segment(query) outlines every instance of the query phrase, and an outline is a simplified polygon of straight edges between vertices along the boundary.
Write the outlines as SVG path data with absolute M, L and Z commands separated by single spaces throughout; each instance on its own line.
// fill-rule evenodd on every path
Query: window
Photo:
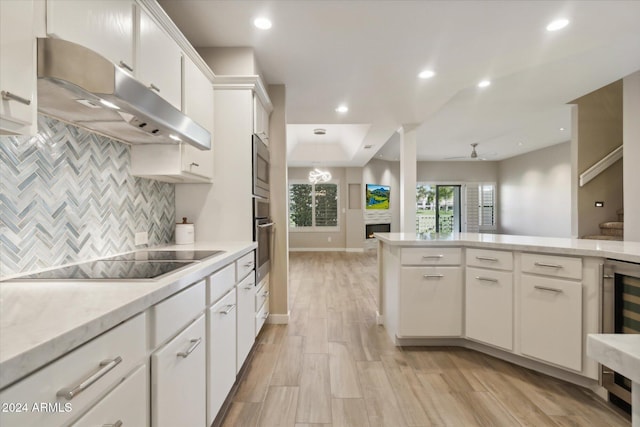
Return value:
M 480 230 L 495 230 L 496 226 L 495 215 L 495 184 L 480 184 L 478 188 L 479 193 L 478 197 L 479 219 L 479 226 Z
M 301 183 L 291 183 L 289 186 L 289 224 L 290 228 L 296 231 L 334 231 L 339 228 L 338 215 L 338 204 L 339 186 L 335 183 L 321 183 L 317 184 Z

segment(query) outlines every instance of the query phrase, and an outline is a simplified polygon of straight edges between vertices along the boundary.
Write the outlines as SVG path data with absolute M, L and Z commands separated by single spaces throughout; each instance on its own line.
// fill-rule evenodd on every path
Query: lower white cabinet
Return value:
M 582 283 L 567 280 L 522 274 L 520 302 L 521 309 L 520 328 L 521 350 L 523 354 L 578 371 L 582 370 Z
M 269 288 L 269 275 L 268 273 L 257 286 L 258 289 L 255 295 L 255 336 L 257 337 L 269 316 L 269 297 L 270 293 Z
M 214 305 L 207 310 L 208 348 L 207 410 L 206 415 L 207 425 L 211 425 L 233 385 L 236 378 L 236 316 L 237 312 L 236 297 L 236 289 L 232 287 L 232 290 Z M 178 424 L 188 426 L 197 424 Z
M 237 352 L 236 373 L 239 372 L 251 349 L 255 340 L 255 321 L 254 323 L 255 313 L 254 300 L 256 292 L 255 279 L 255 273 L 252 273 L 236 286 L 237 304 Z
M 454 337 L 462 335 L 462 272 L 461 267 L 402 267 L 400 276 L 399 293 L 399 313 L 398 336 L 403 337 Z
M 151 410 L 152 426 L 157 427 L 168 427 L 183 426 L 206 427 L 206 400 L 205 355 L 206 331 L 204 315 L 200 315 L 195 321 L 188 326 L 179 334 L 158 350 L 151 356 Z
M 148 365 L 142 365 L 77 421 L 71 425 L 75 427 L 116 426 L 138 426 L 143 427 L 149 425 L 149 416 L 147 391 L 148 385 Z
M 466 304 L 465 329 L 467 337 L 479 341 L 513 351 L 513 273 L 509 271 L 500 271 L 478 268 L 467 267 L 466 274 L 465 300 Z

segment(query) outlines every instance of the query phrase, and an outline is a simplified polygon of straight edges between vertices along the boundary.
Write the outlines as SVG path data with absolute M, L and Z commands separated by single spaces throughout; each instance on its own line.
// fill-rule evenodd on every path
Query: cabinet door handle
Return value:
M 104 424 L 103 427 L 121 427 L 123 426 L 123 422 L 120 420 L 119 420 L 112 424 Z
M 541 267 L 554 268 L 558 269 L 563 268 L 563 266 L 558 264 L 554 264 L 539 262 L 535 262 L 534 265 L 537 266 Z
M 563 291 L 563 290 L 555 288 L 548 287 L 536 285 L 534 285 L 534 288 L 539 290 L 548 291 L 556 293 L 562 293 Z
M 222 310 L 217 313 L 221 314 L 226 315 L 230 314 L 235 308 L 237 306 L 234 304 L 230 305 L 227 305 L 227 309 L 226 310 Z
M 440 254 L 438 255 L 430 255 L 422 256 L 423 259 L 439 259 L 444 257 L 444 255 Z
M 19 96 L 7 91 L 1 91 L 0 94 L 1 92 L 2 99 L 8 101 L 12 100 L 26 105 L 30 105 L 31 104 L 31 100 Z
M 160 93 L 160 88 L 155 85 L 156 84 L 150 83 L 149 88 L 150 89 L 151 89 L 159 93 Z
M 199 167 L 199 164 L 194 162 L 193 162 L 189 165 L 192 166 Z
M 267 228 L 272 227 L 276 224 L 273 222 L 269 222 L 271 223 L 261 224 L 257 225 L 258 228 Z
M 98 371 L 97 370 L 79 383 L 73 386 L 63 388 L 58 391 L 56 395 L 58 397 L 62 397 L 68 400 L 72 399 L 76 396 L 84 391 L 101 378 L 116 367 L 123 359 L 119 356 L 113 359 L 100 362 Z
M 497 258 L 493 257 L 480 256 L 476 256 L 475 258 L 482 261 L 486 261 L 497 262 L 498 260 Z
M 254 262 L 252 261 L 247 263 L 246 264 L 245 262 L 244 267 L 251 268 L 254 266 Z
M 132 67 L 125 62 L 121 60 L 119 62 L 120 67 L 124 68 L 132 72 L 134 71 L 133 67 Z
M 481 281 L 487 282 L 498 283 L 498 279 L 486 277 L 478 276 L 476 276 L 475 279 Z
M 202 340 L 202 338 L 199 338 L 195 339 L 191 339 L 190 342 L 191 343 L 189 347 L 185 352 L 181 352 L 177 353 L 177 357 L 181 357 L 186 358 L 199 346 Z
M 427 279 L 431 279 L 433 278 L 437 279 L 442 278 L 445 276 L 442 274 L 424 274 L 423 277 Z
M 253 285 L 249 286 L 244 287 L 245 290 L 250 290 L 254 289 L 255 286 Z
M 265 298 L 269 297 L 270 293 L 269 291 L 265 291 L 262 296 L 264 298 Z

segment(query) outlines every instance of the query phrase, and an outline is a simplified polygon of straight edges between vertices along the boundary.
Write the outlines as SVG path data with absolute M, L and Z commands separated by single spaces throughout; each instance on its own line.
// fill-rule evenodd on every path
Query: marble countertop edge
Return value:
M 640 384 L 640 334 L 588 334 L 587 339 L 587 355 L 602 364 L 627 377 L 634 382 Z

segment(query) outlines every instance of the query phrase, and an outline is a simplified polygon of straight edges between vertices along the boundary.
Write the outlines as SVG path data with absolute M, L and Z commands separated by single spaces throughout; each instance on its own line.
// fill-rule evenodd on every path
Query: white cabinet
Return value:
M 254 120 L 253 127 L 254 133 L 258 135 L 262 140 L 265 144 L 269 145 L 269 117 L 270 113 L 265 107 L 260 100 L 258 96 L 254 94 L 253 98 L 254 106 Z
M 234 287 L 229 293 L 213 306 L 207 310 L 208 346 L 208 368 L 206 425 L 211 425 L 233 385 L 236 378 L 236 299 L 236 291 Z M 174 424 L 178 425 L 196 425 L 194 424 Z
M 170 103 L 177 109 L 181 111 L 182 85 L 182 53 L 177 43 L 143 10 L 139 8 L 139 36 L 137 66 L 136 75 L 137 79 Z
M 507 350 L 513 350 L 513 273 L 509 271 L 499 271 L 468 266 L 466 270 L 466 282 L 465 291 L 466 301 L 465 332 L 467 337 L 482 342 L 503 348 Z
M 81 413 L 98 400 L 109 390 L 144 362 L 146 355 L 146 318 L 143 314 L 135 317 L 97 337 L 13 385 L 0 391 L 0 402 L 29 402 L 28 411 L 18 412 L 0 412 L 0 425 L 28 427 L 65 425 L 77 414 Z M 33 411 L 33 404 L 41 404 L 61 407 L 60 411 Z M 146 387 L 142 395 L 146 403 Z
M 270 293 L 269 288 L 269 273 L 263 279 L 257 286 L 258 289 L 255 295 L 255 336 L 257 336 L 261 330 L 269 316 L 269 297 Z
M 403 337 L 456 337 L 462 335 L 462 272 L 460 267 L 441 267 L 402 267 L 400 272 L 399 295 L 399 311 L 398 336 Z
M 526 355 L 578 371 L 582 371 L 582 283 L 554 278 L 522 274 L 520 304 L 521 309 L 520 328 L 521 352 Z
M 254 301 L 257 289 L 255 283 L 255 273 L 250 274 L 236 286 L 237 304 L 237 352 L 236 373 L 240 371 L 254 343 L 256 334 L 255 331 L 255 308 Z
M 76 43 L 86 47 L 98 53 L 129 72 L 134 72 L 134 32 L 135 6 L 133 0 L 46 0 L 46 30 L 48 35 Z
M 127 378 L 92 408 L 76 422 L 71 425 L 75 427 L 116 426 L 139 426 L 143 427 L 149 425 L 149 405 L 147 393 L 148 385 L 148 365 L 143 365 Z
M 0 1 L 0 90 L 3 94 L 0 98 L 0 135 L 7 134 L 32 134 L 37 132 L 36 66 L 36 45 L 34 29 L 34 0 L 23 0 L 21 1 Z
M 187 426 L 202 427 L 206 426 L 206 407 L 205 352 L 206 332 L 204 315 L 201 315 L 178 335 L 161 348 L 151 355 L 151 407 L 152 427 L 164 427 Z

